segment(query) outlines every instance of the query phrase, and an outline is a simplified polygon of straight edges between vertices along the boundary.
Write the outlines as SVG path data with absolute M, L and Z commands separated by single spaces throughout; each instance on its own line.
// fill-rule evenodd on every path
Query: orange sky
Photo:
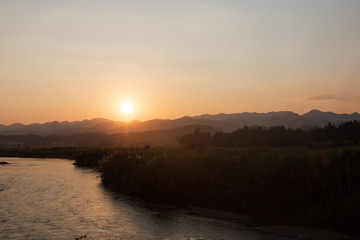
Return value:
M 207 113 L 262 112 L 286 110 L 303 113 L 313 109 L 343 113 L 359 112 L 360 100 L 360 39 L 359 16 L 360 1 L 314 0 L 237 1 L 186 1 L 115 1 L 111 0 L 97 1 L 93 0 L 65 1 L 15 1 L 5 0 L 0 2 L 0 124 L 23 123 L 88 119 L 100 117 L 123 121 L 134 119 L 145 120 L 156 118 L 170 118 Z M 132 115 L 126 116 L 118 109 L 122 101 L 132 101 L 136 109 Z

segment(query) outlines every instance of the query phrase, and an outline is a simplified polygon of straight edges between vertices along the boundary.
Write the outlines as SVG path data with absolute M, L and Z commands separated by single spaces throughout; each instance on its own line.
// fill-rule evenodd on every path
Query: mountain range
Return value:
M 214 115 L 206 114 L 191 117 L 187 116 L 176 119 L 155 119 L 143 122 L 135 120 L 131 122 L 122 122 L 99 118 L 88 120 L 69 122 L 68 121 L 60 122 L 55 121 L 41 124 L 37 123 L 26 125 L 18 123 L 7 125 L 0 125 L 0 135 L 37 135 L 41 136 L 60 135 L 67 135 L 87 133 L 115 134 L 124 133 L 135 133 L 166 130 L 177 129 L 187 126 L 208 126 L 207 130 L 211 132 L 217 131 L 230 132 L 245 126 L 260 126 L 264 127 L 279 126 L 284 126 L 288 128 L 309 128 L 317 126 L 322 126 L 328 123 L 338 124 L 338 123 L 357 120 L 360 121 L 360 113 L 344 114 L 338 114 L 331 112 L 324 112 L 317 110 L 311 110 L 310 112 L 300 115 L 290 111 L 286 111 L 263 113 L 252 113 L 246 112 L 240 113 L 226 114 L 222 113 Z

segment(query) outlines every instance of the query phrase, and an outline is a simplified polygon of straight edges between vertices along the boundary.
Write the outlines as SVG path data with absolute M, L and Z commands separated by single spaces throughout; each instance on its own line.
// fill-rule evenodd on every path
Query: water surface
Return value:
M 201 217 L 188 210 L 170 206 L 156 205 L 117 194 L 109 190 L 102 185 L 97 172 L 89 169 L 74 166 L 70 160 L 44 159 L 0 158 L 0 161 L 6 161 L 12 164 L 0 165 L 0 239 L 72 239 L 86 235 L 88 239 L 152 239 L 156 240 L 163 239 L 230 239 L 242 239 L 246 240 L 265 239 L 289 239 L 280 236 L 266 233 L 249 228 L 237 222 L 224 220 Z

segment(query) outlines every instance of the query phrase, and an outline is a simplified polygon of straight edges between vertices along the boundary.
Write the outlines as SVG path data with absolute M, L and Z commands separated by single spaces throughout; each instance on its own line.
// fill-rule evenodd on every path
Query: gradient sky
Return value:
M 133 119 L 146 120 L 156 118 L 170 118 L 207 113 L 262 112 L 289 110 L 302 114 L 312 109 L 342 113 L 360 112 L 360 0 L 267 0 L 260 1 L 200 0 L 164 1 L 81 0 L 63 1 L 0 0 L 0 124 L 23 123 L 88 119 L 102 117 L 120 121 Z M 128 100 L 135 104 L 135 111 L 131 117 L 124 117 L 118 109 L 121 102 Z

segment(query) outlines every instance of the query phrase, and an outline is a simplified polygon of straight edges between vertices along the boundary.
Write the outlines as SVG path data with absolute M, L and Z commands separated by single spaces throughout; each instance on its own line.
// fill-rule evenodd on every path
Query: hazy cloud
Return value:
M 339 98 L 332 95 L 313 95 L 315 96 L 310 96 L 303 98 L 303 100 L 312 101 L 319 101 L 334 100 L 340 100 Z

